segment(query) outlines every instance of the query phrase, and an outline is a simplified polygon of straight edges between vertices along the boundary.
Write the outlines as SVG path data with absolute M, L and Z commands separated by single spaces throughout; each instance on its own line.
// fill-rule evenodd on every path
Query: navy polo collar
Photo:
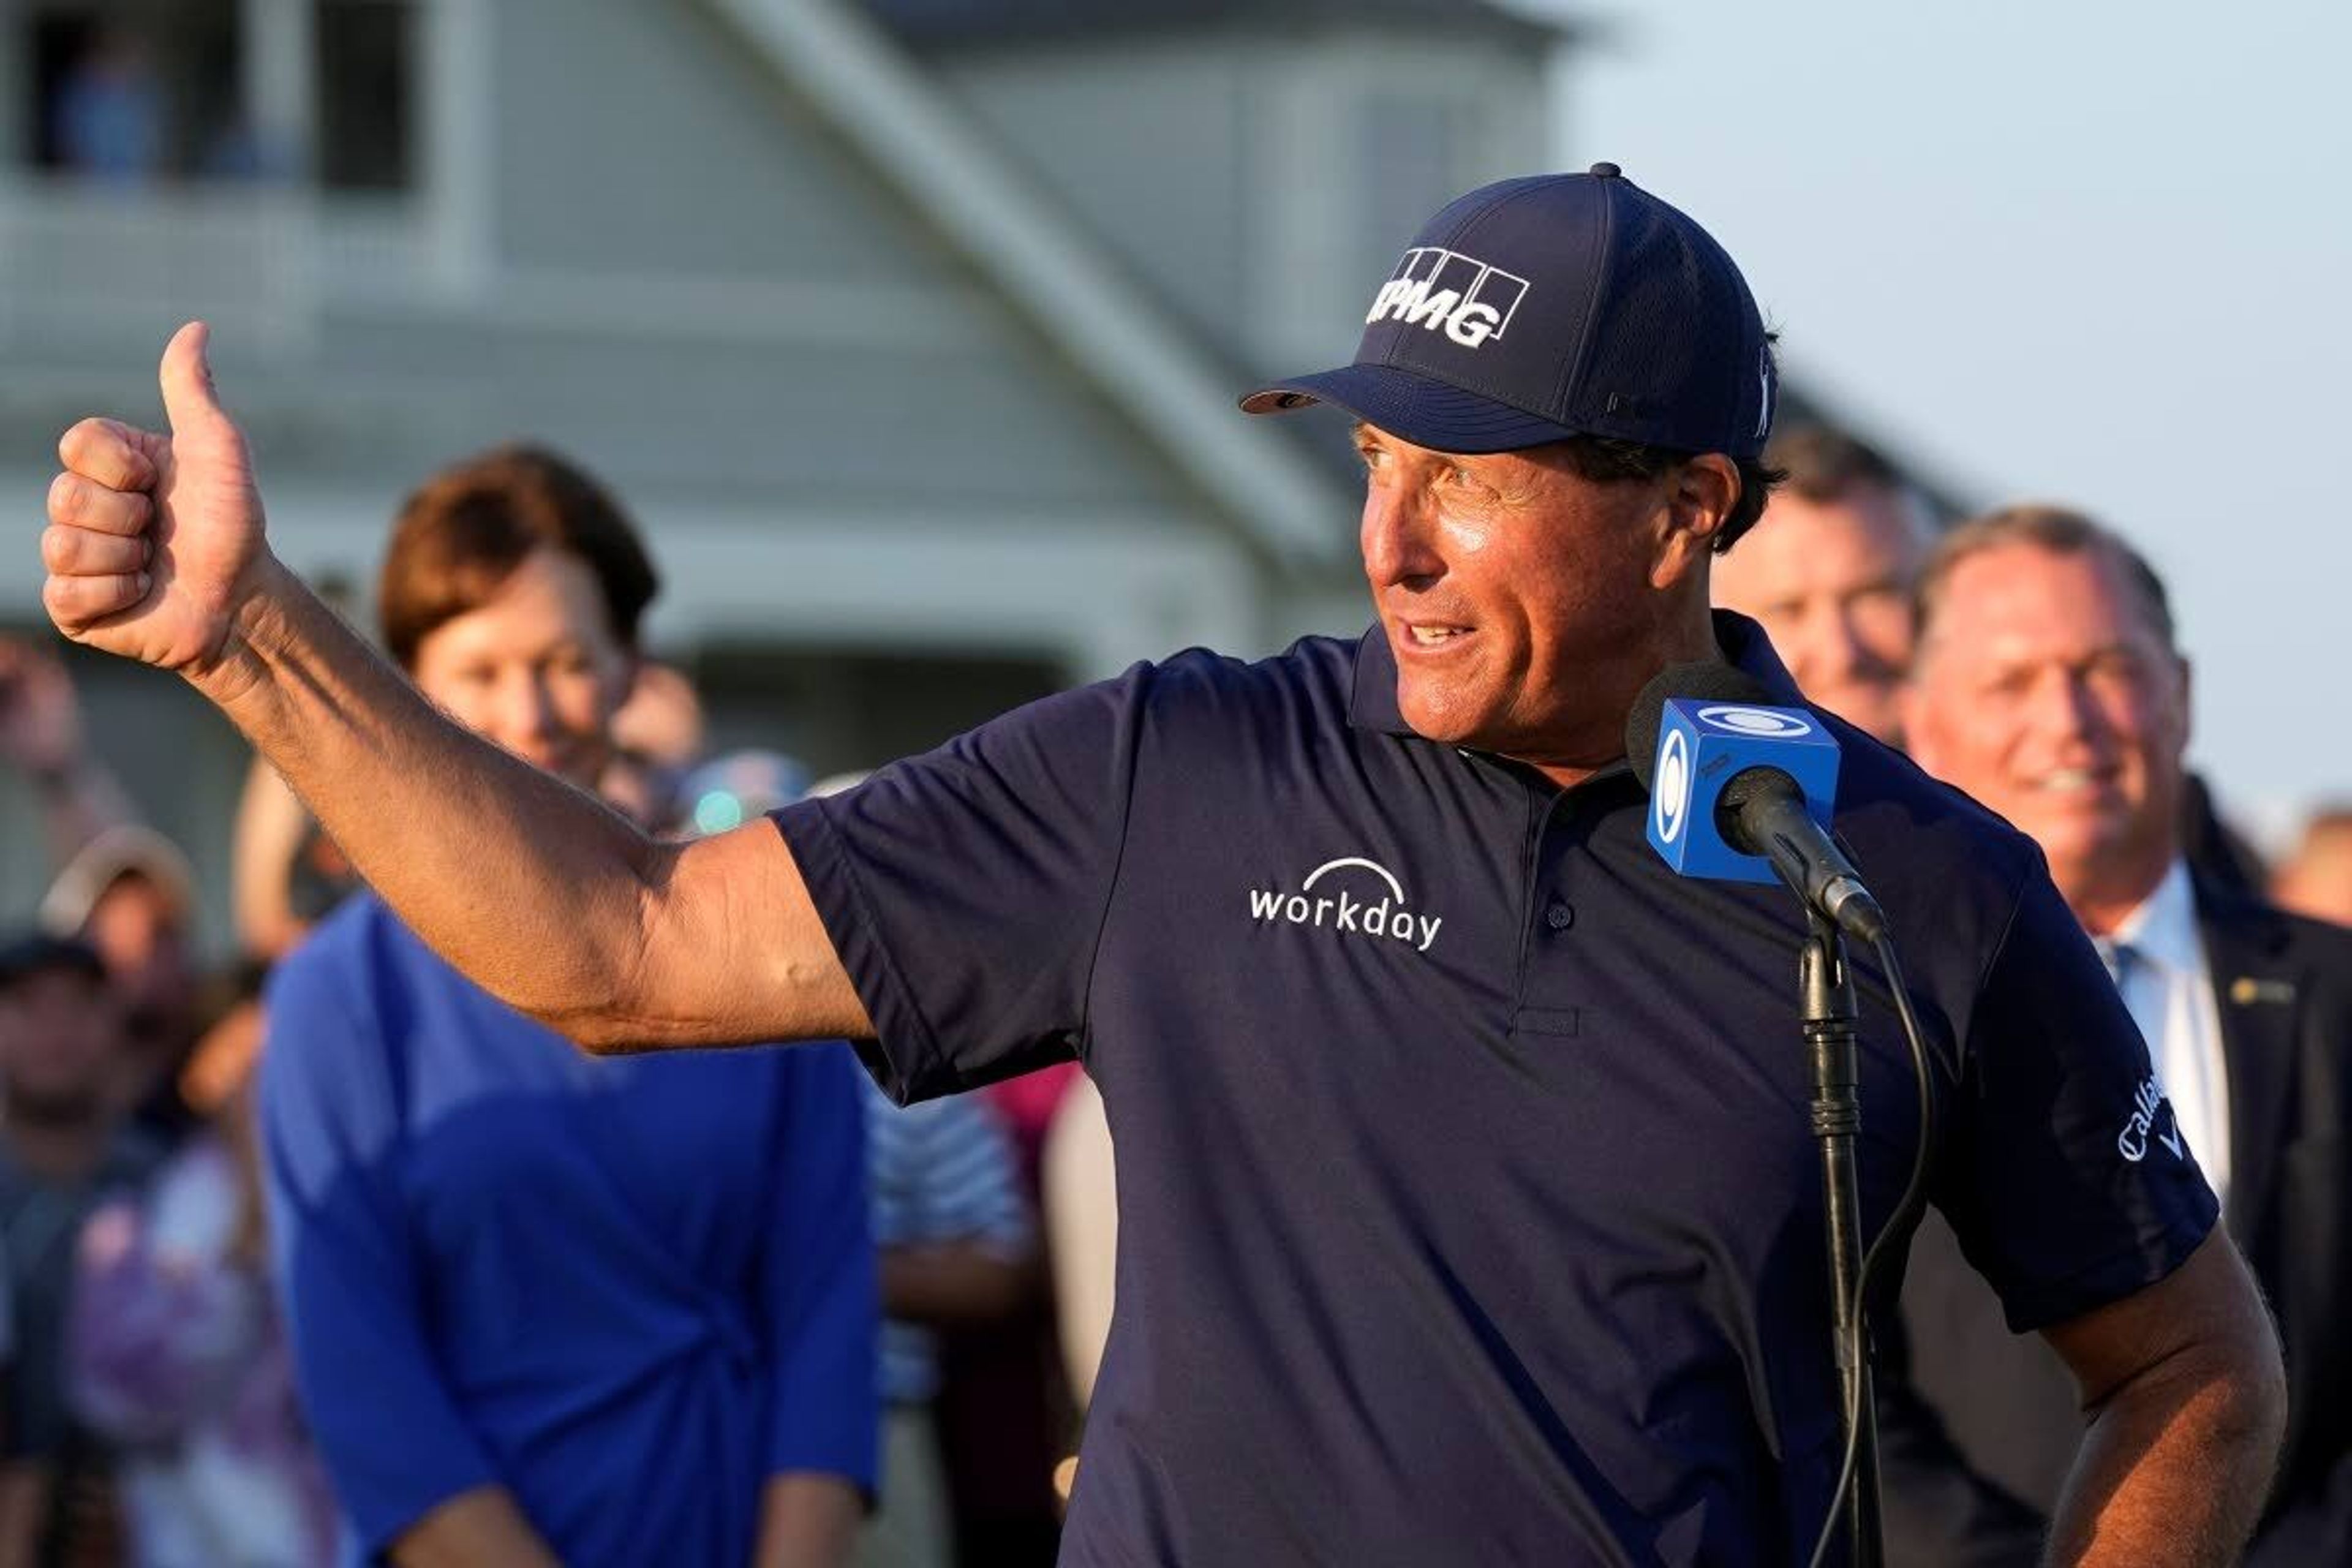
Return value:
M 1394 735 L 1415 734 L 1402 716 L 1397 699 L 1397 668 L 1384 627 L 1377 621 L 1360 641 L 1349 708 L 1349 721 L 1353 728 Z M 1727 661 L 1760 682 L 1780 706 L 1804 706 L 1804 700 L 1759 626 L 1753 620 L 1733 612 L 1718 609 L 1712 612 L 1715 638 Z

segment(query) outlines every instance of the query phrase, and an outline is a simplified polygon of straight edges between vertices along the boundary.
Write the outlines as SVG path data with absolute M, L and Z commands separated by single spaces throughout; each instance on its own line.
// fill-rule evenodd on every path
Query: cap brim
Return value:
M 1355 364 L 1273 384 L 1241 399 L 1241 408 L 1250 414 L 1276 413 L 1322 403 L 1333 405 L 1381 429 L 1413 444 L 1439 451 L 1475 454 L 1517 450 L 1586 434 L 1515 407 L 1405 369 L 1379 364 Z

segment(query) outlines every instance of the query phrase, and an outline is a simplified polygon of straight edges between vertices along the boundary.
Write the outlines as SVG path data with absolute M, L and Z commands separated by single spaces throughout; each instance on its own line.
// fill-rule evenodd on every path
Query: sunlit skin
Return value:
M 2057 886 L 2080 920 L 2095 933 L 2112 931 L 2153 890 L 2177 854 L 2191 702 L 2189 665 L 2168 647 L 2134 591 L 2098 553 L 2064 554 L 2018 542 L 1961 559 L 1950 574 L 1906 692 L 1904 721 L 1913 756 L 1929 772 L 1967 792 L 2041 843 Z
M 2336 818 L 2309 832 L 2294 855 L 2280 867 L 2270 888 L 2273 900 L 2283 907 L 2312 918 L 2352 926 L 2352 819 Z
M 1367 481 L 1360 542 L 1372 598 L 1398 664 L 1398 700 L 1404 720 L 1424 738 L 1516 758 L 1570 785 L 1622 756 L 1624 716 L 1638 689 L 1664 664 L 1715 656 L 1706 599 L 1708 542 L 1739 493 L 1737 468 L 1722 456 L 1701 456 L 1654 479 L 1598 483 L 1578 477 L 1549 449 L 1469 457 L 1433 451 L 1361 423 L 1354 431 Z
M 419 641 L 411 674 L 417 687 L 457 721 L 530 764 L 591 791 L 612 756 L 611 725 L 634 678 L 635 658 L 612 631 L 593 569 L 568 552 L 541 548 L 523 559 L 487 602 L 435 627 Z
M 258 1002 L 249 1001 L 236 1005 L 200 1037 L 181 1070 L 178 1082 L 183 1100 L 202 1116 L 222 1113 L 247 1085 L 257 1064 L 264 1037 L 264 1016 Z
M 1775 495 L 1759 523 L 1717 563 L 1713 578 L 1716 604 L 1756 618 L 1808 700 L 1892 743 L 1900 736 L 1900 687 L 1910 664 L 1915 637 L 1910 592 L 1923 562 L 1922 544 L 1906 497 L 1883 486 L 1856 483 L 1831 500 L 1817 500 L 1786 490 Z

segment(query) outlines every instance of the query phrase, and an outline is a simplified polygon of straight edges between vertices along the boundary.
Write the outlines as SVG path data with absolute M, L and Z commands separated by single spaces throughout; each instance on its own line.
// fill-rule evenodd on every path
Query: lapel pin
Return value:
M 2249 976 L 2240 976 L 2231 983 L 2229 993 L 2231 1002 L 2241 1005 L 2250 1005 L 2261 1003 L 2282 1005 L 2292 1004 L 2295 995 L 2295 988 L 2293 983 Z

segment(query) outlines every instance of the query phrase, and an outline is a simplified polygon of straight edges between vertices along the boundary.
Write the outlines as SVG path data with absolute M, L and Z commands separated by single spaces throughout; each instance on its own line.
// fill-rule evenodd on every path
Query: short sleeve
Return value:
M 2021 1332 L 2064 1321 L 2158 1282 L 2184 1262 L 2217 1221 L 2219 1205 L 2181 1138 L 2140 1035 L 2090 942 L 2036 859 L 2026 878 L 2010 923 L 1985 973 L 1968 1031 L 1966 1059 L 1948 1105 L 1936 1195 L 1969 1261 L 2000 1296 L 2010 1328 Z
M 1152 666 L 1139 665 L 1121 678 L 1028 705 L 921 757 L 897 763 L 845 795 L 797 804 L 774 814 L 835 949 L 875 1024 L 877 1040 L 861 1050 L 877 1082 L 900 1103 L 961 1090 L 1075 1056 L 1081 1046 L 1090 972 L 1122 858 L 1139 728 L 1153 679 Z

